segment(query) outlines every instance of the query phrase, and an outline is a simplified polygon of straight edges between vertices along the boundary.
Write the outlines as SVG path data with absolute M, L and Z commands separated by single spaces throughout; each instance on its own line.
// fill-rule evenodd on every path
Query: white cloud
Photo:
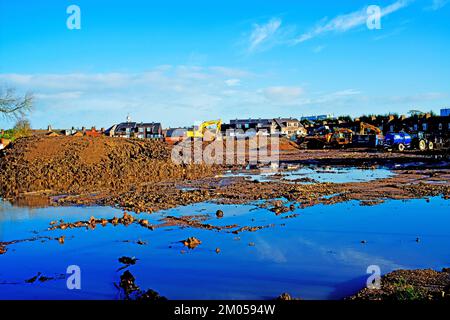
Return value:
M 225 79 L 225 84 L 230 87 L 239 86 L 241 82 L 241 80 L 239 79 L 227 79 L 226 81 Z
M 282 23 L 282 20 L 278 18 L 273 18 L 265 24 L 262 25 L 256 24 L 253 25 L 253 29 L 250 35 L 249 40 L 249 44 L 248 51 L 253 52 L 257 50 L 264 43 L 269 41 L 271 37 L 273 37 L 279 29 Z
M 335 32 L 345 32 L 360 26 L 365 25 L 368 17 L 367 12 L 367 6 L 357 11 L 352 12 L 348 14 L 340 15 L 328 21 L 328 19 L 322 19 L 315 28 L 301 35 L 294 40 L 292 44 L 298 44 L 325 34 Z M 409 5 L 412 0 L 397 0 L 397 1 L 381 9 L 381 18 L 395 12 Z

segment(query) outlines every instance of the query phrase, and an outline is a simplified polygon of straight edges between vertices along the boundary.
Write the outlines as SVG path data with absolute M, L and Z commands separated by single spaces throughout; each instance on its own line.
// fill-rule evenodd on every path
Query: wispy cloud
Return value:
M 262 25 L 256 24 L 253 25 L 253 29 L 250 35 L 249 39 L 248 52 L 252 52 L 256 51 L 261 48 L 263 44 L 268 42 L 271 38 L 275 36 L 282 24 L 282 20 L 278 18 L 271 18 L 267 23 Z
M 319 53 L 323 51 L 326 47 L 325 45 L 320 45 L 315 47 L 311 50 L 315 53 Z
M 230 87 L 239 86 L 241 82 L 241 80 L 239 79 L 227 79 L 226 81 L 225 79 L 225 84 Z
M 274 87 L 269 87 L 262 90 L 266 98 L 270 100 L 275 101 L 278 103 L 289 104 L 293 104 L 298 103 L 297 99 L 302 95 L 304 91 L 303 88 L 295 86 L 272 86 Z
M 442 8 L 447 5 L 450 1 L 448 0 L 433 0 L 431 5 L 425 8 L 425 9 L 433 11 L 436 11 Z
M 330 20 L 326 19 L 322 19 L 312 30 L 302 34 L 293 41 L 293 44 L 298 44 L 317 37 L 330 33 L 341 33 L 365 25 L 368 17 L 367 12 L 367 6 L 361 9 L 347 14 L 337 16 Z M 397 0 L 397 1 L 381 9 L 381 17 L 383 17 L 393 13 L 409 5 L 413 0 Z

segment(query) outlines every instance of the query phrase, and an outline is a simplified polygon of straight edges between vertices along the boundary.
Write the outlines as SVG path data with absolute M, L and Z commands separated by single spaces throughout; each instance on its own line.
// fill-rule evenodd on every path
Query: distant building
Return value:
M 306 130 L 299 120 L 295 118 L 270 118 L 262 119 L 260 118 L 256 119 L 250 118 L 248 119 L 240 119 L 230 120 L 230 123 L 222 125 L 222 131 L 226 132 L 228 130 L 242 130 L 244 133 L 253 130 L 257 133 L 270 134 L 280 133 L 282 135 L 290 137 L 297 134 L 306 134 Z
M 250 118 L 248 119 L 240 119 L 230 120 L 230 122 L 229 129 L 240 130 L 246 131 L 250 129 L 252 129 L 256 131 L 257 132 L 264 132 L 268 134 L 269 134 L 273 133 L 276 129 L 276 125 L 273 119 L 254 119 Z
M 306 135 L 307 131 L 297 118 L 276 118 L 272 120 L 274 120 L 276 125 L 276 129 L 283 135 L 289 137 L 296 135 Z
M 443 108 L 445 109 L 441 109 L 440 112 L 440 116 L 444 117 L 445 116 L 450 116 L 450 108 Z
M 305 116 L 301 117 L 301 120 L 315 121 L 319 121 L 329 119 L 334 119 L 334 115 L 332 114 L 323 114 L 325 115 L 321 115 Z
M 144 123 L 128 122 L 124 122 L 113 126 L 105 131 L 106 135 L 114 137 L 132 138 L 134 137 L 142 139 L 163 139 L 163 133 L 161 123 Z

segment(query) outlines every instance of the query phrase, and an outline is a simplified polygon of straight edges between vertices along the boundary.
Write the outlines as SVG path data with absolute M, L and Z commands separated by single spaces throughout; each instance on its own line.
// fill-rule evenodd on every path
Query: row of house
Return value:
M 331 131 L 335 128 L 347 128 L 359 133 L 360 126 L 362 122 L 368 123 L 379 128 L 385 134 L 388 132 L 398 132 L 402 131 L 413 132 L 421 131 L 425 133 L 448 138 L 450 131 L 450 109 L 442 109 L 440 116 L 429 114 L 415 114 L 409 117 L 402 115 L 392 115 L 362 116 L 358 118 L 344 117 L 335 118 L 334 116 L 330 115 L 303 117 L 300 120 L 296 118 L 258 118 L 238 119 L 230 120 L 229 123 L 223 124 L 221 128 L 223 134 L 226 135 L 241 131 L 245 132 L 249 130 L 253 132 L 270 135 L 275 133 L 279 133 L 283 136 L 292 137 L 292 136 L 312 134 L 321 128 L 328 127 Z M 157 122 L 132 122 L 128 116 L 127 121 L 114 125 L 107 129 L 96 130 L 94 126 L 88 130 L 84 128 L 77 130 L 73 128 L 69 130 L 55 131 L 48 129 L 49 135 L 74 135 L 99 136 L 104 135 L 112 137 L 151 139 L 163 139 L 166 137 L 172 137 L 173 134 L 179 134 L 187 131 L 187 128 L 175 128 L 163 129 L 161 123 Z
M 105 130 L 102 128 L 98 131 L 94 126 L 90 129 L 85 129 L 87 128 L 83 127 L 80 129 L 76 129 L 73 127 L 70 129 L 55 130 L 49 125 L 47 129 L 46 135 L 54 137 L 55 136 L 85 136 L 98 137 L 103 135 Z
M 241 130 L 246 131 L 250 129 L 259 132 L 263 132 L 270 135 L 276 132 L 280 133 L 281 135 L 288 136 L 306 134 L 306 130 L 299 120 L 295 118 L 281 118 L 259 119 L 254 119 L 251 118 L 247 119 L 239 119 L 231 120 L 229 124 L 222 125 L 222 132 L 227 135 L 227 132 Z
M 105 131 L 105 135 L 113 137 L 117 137 L 130 138 L 134 137 L 144 139 L 159 139 L 163 138 L 163 131 L 161 123 L 154 123 L 156 122 L 148 123 L 140 123 L 128 121 L 127 122 L 121 123 L 114 125 L 110 128 Z

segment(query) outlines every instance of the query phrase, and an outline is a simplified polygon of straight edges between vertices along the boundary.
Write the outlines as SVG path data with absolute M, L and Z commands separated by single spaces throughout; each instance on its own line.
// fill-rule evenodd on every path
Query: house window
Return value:
M 394 131 L 394 127 L 392 124 L 390 127 L 390 131 L 393 132 Z
M 141 127 L 137 130 L 139 130 L 139 133 L 143 133 L 144 132 L 144 128 L 142 127 Z
M 146 130 L 147 132 L 151 132 L 151 128 L 149 127 L 147 127 Z
M 247 122 L 245 125 L 246 130 L 247 129 L 249 128 L 249 124 Z
M 426 131 L 427 129 L 427 123 L 423 123 L 422 126 L 423 131 Z
M 418 125 L 416 124 L 414 124 L 414 131 L 417 131 L 418 127 Z
M 442 122 L 441 124 L 440 122 L 438 126 L 439 130 L 442 130 L 443 128 Z
M 130 128 L 126 128 L 126 133 L 129 133 L 130 132 Z

